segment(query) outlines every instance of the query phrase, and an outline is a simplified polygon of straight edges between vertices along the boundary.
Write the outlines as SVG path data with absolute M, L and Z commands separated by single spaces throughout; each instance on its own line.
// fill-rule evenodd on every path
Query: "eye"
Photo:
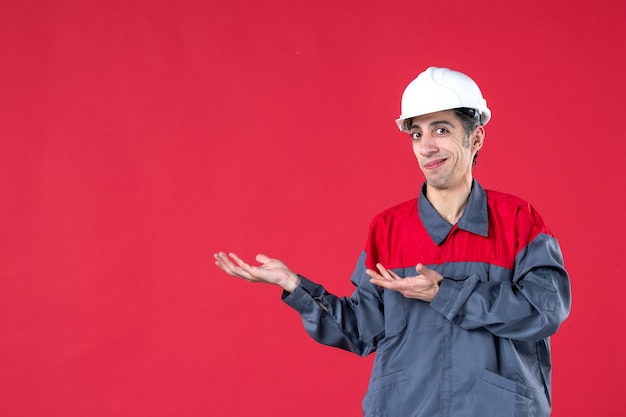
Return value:
M 412 132 L 410 135 L 413 141 L 414 140 L 419 140 L 421 136 L 422 135 L 418 132 Z
M 440 135 L 444 135 L 448 133 L 449 132 L 448 129 L 447 129 L 443 127 L 439 127 L 435 129 L 435 134 Z

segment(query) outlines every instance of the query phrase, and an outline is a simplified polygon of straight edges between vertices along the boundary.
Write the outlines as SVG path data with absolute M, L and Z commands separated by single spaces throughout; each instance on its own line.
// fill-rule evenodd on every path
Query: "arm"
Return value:
M 304 327 L 311 337 L 320 343 L 353 352 L 361 356 L 365 356 L 375 351 L 378 342 L 384 335 L 384 320 L 381 294 L 377 288 L 369 283 L 365 271 L 365 252 L 362 252 L 350 281 L 355 285 L 355 289 L 350 297 L 338 297 L 326 291 L 322 286 L 302 277 L 300 286 L 291 294 L 284 294 L 283 300 L 301 315 Z
M 340 348 L 364 356 L 375 351 L 377 342 L 384 334 L 384 320 L 380 293 L 368 280 L 365 271 L 365 252 L 361 256 L 351 279 L 356 288 L 351 297 L 340 298 L 327 292 L 322 286 L 292 272 L 283 262 L 258 254 L 256 258 L 261 266 L 251 266 L 232 253 L 228 255 L 221 252 L 215 255 L 216 265 L 230 275 L 252 282 L 261 282 L 280 286 L 284 289 L 283 298 L 284 302 L 300 314 L 306 330 L 313 339 L 323 344 Z
M 562 256 L 556 240 L 549 235 L 539 235 L 517 256 L 514 280 L 502 282 L 483 280 L 477 275 L 470 276 L 463 280 L 456 280 L 445 278 L 439 273 L 420 264 L 416 266 L 417 276 L 403 278 L 377 263 L 378 271 L 366 270 L 373 284 L 401 293 L 405 297 L 430 302 L 431 307 L 438 311 L 452 322 L 467 330 L 471 330 L 483 327 L 497 336 L 520 340 L 538 340 L 553 334 L 569 312 L 571 299 L 568 276 L 562 265 Z
M 496 336 L 525 341 L 536 341 L 552 335 L 570 312 L 571 296 L 568 275 L 563 266 L 561 251 L 555 238 L 546 234 L 538 234 L 516 257 L 513 280 L 500 282 L 481 280 L 479 276 L 473 275 L 462 281 L 443 279 L 437 295 L 431 303 L 431 307 L 443 314 L 447 319 L 465 329 L 485 328 Z

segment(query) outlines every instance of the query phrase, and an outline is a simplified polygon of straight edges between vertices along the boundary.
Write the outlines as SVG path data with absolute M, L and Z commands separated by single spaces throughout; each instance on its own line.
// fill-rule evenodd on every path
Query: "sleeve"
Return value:
M 521 210 L 517 218 L 518 247 L 522 248 L 516 254 L 512 281 L 501 282 L 483 280 L 477 275 L 472 275 L 461 281 L 444 278 L 438 293 L 431 303 L 431 307 L 438 311 L 455 324 L 467 330 L 485 328 L 496 336 L 525 341 L 537 341 L 554 334 L 569 314 L 571 306 L 571 293 L 568 275 L 563 265 L 562 253 L 557 241 L 545 227 L 539 215 L 529 206 L 529 210 Z
M 357 265 L 351 279 L 356 288 L 351 296 L 340 298 L 327 292 L 323 287 L 301 276 L 301 284 L 291 293 L 283 293 L 283 301 L 299 313 L 306 331 L 313 339 L 323 344 L 343 349 L 360 355 L 365 356 L 375 351 L 377 343 L 384 334 L 384 321 L 381 296 L 378 289 L 369 282 L 369 278 L 365 273 L 365 251 L 359 258 Z M 328 311 L 318 306 L 319 301 Z

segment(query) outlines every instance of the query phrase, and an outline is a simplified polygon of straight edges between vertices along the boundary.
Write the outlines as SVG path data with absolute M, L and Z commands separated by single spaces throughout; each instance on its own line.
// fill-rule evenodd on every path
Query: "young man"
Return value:
M 550 416 L 551 407 L 551 364 L 549 340 L 569 313 L 571 301 L 569 281 L 557 242 L 535 210 L 527 202 L 510 195 L 484 190 L 472 176 L 472 169 L 485 137 L 484 126 L 492 116 L 477 85 L 468 76 L 450 69 L 430 67 L 408 85 L 402 97 L 402 114 L 395 123 L 411 136 L 414 154 L 426 180 L 417 198 L 391 208 L 376 216 L 370 226 L 368 241 L 351 279 L 356 288 L 351 297 L 337 298 L 321 286 L 289 270 L 281 261 L 258 255 L 259 266 L 251 266 L 234 254 L 216 253 L 216 264 L 228 274 L 251 281 L 274 284 L 284 288 L 283 299 L 302 316 L 305 329 L 316 341 L 364 355 L 377 352 L 363 408 L 364 416 L 414 417 L 423 416 L 487 417 Z

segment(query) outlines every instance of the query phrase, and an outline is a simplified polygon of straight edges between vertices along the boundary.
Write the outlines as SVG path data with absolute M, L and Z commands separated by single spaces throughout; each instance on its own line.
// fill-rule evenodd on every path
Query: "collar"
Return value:
M 457 224 L 458 228 L 466 231 L 486 237 L 488 236 L 488 214 L 487 195 L 485 191 L 476 180 L 473 180 L 472 187 L 467 204 L 463 213 Z M 433 240 L 435 244 L 440 245 L 447 237 L 454 226 L 444 219 L 435 209 L 426 197 L 426 183 L 424 183 L 418 199 L 418 211 L 420 220 Z

